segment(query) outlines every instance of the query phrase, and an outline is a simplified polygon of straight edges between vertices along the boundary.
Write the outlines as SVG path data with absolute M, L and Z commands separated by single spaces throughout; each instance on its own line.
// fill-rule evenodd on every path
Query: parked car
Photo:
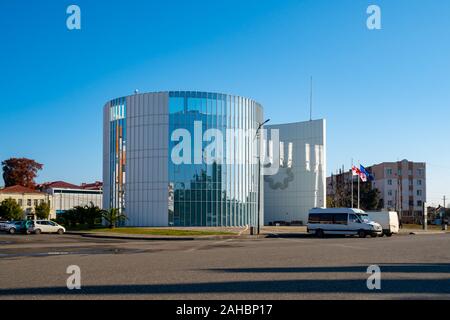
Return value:
M 318 237 L 323 237 L 328 234 L 331 235 L 357 235 L 361 238 L 364 238 L 369 235 L 373 237 L 381 235 L 383 231 L 381 225 L 375 222 L 365 220 L 363 216 L 365 212 L 359 209 L 343 208 L 332 208 L 328 209 L 322 208 L 315 208 L 309 211 L 309 218 L 307 228 L 308 233 L 314 234 Z
M 6 226 L 6 225 L 10 223 L 9 221 L 0 221 L 0 231 L 4 231 Z
M 382 226 L 383 232 L 381 236 L 387 235 L 386 236 L 390 237 L 394 234 L 399 234 L 399 220 L 397 212 L 393 211 L 381 211 L 377 212 L 371 211 L 362 216 L 378 223 Z
M 30 227 L 29 231 L 36 234 L 47 233 L 54 233 L 63 234 L 67 231 L 66 230 L 63 226 L 60 225 L 55 222 L 48 220 L 36 220 L 38 221 L 34 221 L 33 225 Z
M 24 233 L 29 234 L 32 232 L 29 230 L 32 225 L 32 221 L 28 220 L 26 221 L 15 221 L 3 224 L 1 228 L 8 233 L 12 234 L 19 233 Z

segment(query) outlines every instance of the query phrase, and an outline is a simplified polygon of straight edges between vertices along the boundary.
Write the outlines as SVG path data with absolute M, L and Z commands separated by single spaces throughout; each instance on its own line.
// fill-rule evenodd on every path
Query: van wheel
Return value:
M 319 229 L 315 232 L 316 237 L 321 238 L 325 237 L 324 236 L 324 234 L 323 230 Z
M 63 229 L 59 229 L 57 232 L 57 234 L 61 235 L 64 234 L 64 230 Z
M 388 237 L 392 237 L 393 234 L 390 232 L 388 233 L 386 233 L 387 238 Z
M 12 229 L 9 229 L 8 233 L 9 231 L 9 234 L 15 234 L 16 233 L 16 229 L 14 228 L 10 228 Z
M 367 235 L 365 231 L 363 230 L 359 230 L 358 233 L 359 238 L 366 238 Z
M 33 232 L 38 235 L 42 233 L 43 232 L 39 229 L 37 229 Z

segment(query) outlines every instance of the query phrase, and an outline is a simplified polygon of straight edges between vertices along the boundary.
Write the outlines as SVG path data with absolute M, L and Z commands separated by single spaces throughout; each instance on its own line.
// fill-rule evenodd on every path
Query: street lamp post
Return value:
M 259 141 L 258 160 L 258 199 L 257 220 L 257 233 L 259 236 L 260 232 L 260 226 L 261 206 L 261 141 Z M 259 135 L 260 131 L 264 125 L 268 123 L 271 120 L 269 119 L 260 124 L 259 122 L 259 125 L 255 135 L 255 140 Z

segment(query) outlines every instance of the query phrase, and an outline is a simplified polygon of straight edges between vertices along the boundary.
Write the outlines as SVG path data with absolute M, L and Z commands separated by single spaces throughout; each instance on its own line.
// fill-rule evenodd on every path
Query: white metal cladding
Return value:
M 146 93 L 127 97 L 127 112 L 126 116 L 127 134 L 127 154 L 126 169 L 127 177 L 126 181 L 125 210 L 128 217 L 127 225 L 134 226 L 168 226 L 168 220 L 168 103 L 168 93 Z
M 288 155 L 288 149 L 289 143 L 292 143 L 292 168 L 281 168 L 276 176 L 265 176 L 264 190 L 265 224 L 278 221 L 291 222 L 297 221 L 306 224 L 309 210 L 315 207 L 326 207 L 326 120 L 317 120 L 313 121 L 267 126 L 270 134 L 270 129 L 279 129 L 280 141 L 283 141 L 285 159 Z

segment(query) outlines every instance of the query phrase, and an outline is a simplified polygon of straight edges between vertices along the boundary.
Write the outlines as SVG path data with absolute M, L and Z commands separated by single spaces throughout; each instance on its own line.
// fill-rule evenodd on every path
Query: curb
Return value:
M 448 232 L 442 231 L 413 231 L 406 234 L 413 235 L 436 235 L 445 234 Z
M 146 236 L 118 235 L 107 235 L 91 233 L 73 232 L 67 232 L 64 234 L 75 235 L 87 238 L 112 239 L 121 240 L 134 240 L 157 241 L 184 241 L 207 240 L 220 240 L 243 239 L 255 239 L 266 238 L 265 235 L 254 236 L 246 235 L 236 235 L 198 236 L 161 236 L 157 237 L 153 236 Z

